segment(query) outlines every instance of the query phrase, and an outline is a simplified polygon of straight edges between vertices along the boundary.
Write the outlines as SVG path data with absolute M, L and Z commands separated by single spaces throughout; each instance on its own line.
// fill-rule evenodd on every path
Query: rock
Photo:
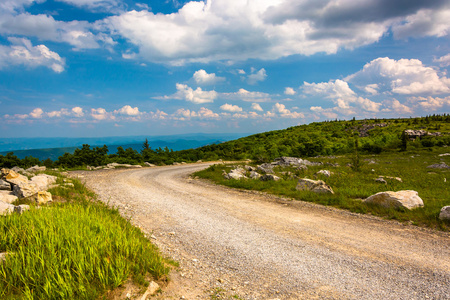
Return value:
M 14 211 L 14 205 L 0 201 L 0 215 L 8 215 L 13 213 Z
M 24 183 L 19 183 L 18 185 L 14 185 L 13 190 L 14 195 L 15 195 L 21 199 L 22 198 L 30 197 L 30 196 L 34 195 L 39 192 L 39 188 L 35 183 L 31 182 L 28 182 Z
M 424 130 L 413 130 L 409 129 L 404 131 L 404 133 L 410 138 L 408 139 L 415 140 L 416 138 L 420 138 L 423 136 L 440 136 L 441 134 L 442 133 L 438 132 L 431 133 Z
M 36 184 L 41 191 L 46 191 L 49 187 L 51 185 L 55 183 L 56 183 L 57 178 L 58 177 L 45 174 L 42 174 L 32 177 L 30 181 Z
M 14 208 L 14 212 L 20 214 L 21 214 L 26 211 L 30 210 L 30 206 L 29 205 L 25 205 L 23 204 L 21 205 L 15 206 Z
M 52 196 L 50 192 L 42 191 L 40 191 L 35 194 L 29 197 L 30 200 L 33 200 L 39 205 L 45 204 L 52 201 Z
M 271 174 L 264 174 L 266 175 L 262 175 L 259 179 L 259 180 L 264 181 L 277 181 L 281 180 L 281 178 L 275 175 Z
M 260 174 L 255 171 L 250 171 L 250 173 L 249 177 L 253 179 L 258 179 L 262 176 Z
M 299 179 L 296 189 L 300 191 L 311 191 L 317 193 L 327 193 L 334 194 L 334 192 L 331 187 L 327 185 L 324 181 L 320 180 L 317 181 L 305 178 L 301 179 Z
M 17 173 L 24 173 L 25 171 L 24 169 L 17 166 L 14 167 L 10 169 Z
M 250 172 L 253 171 L 257 171 L 257 168 L 251 166 L 245 165 L 244 168 L 245 170 Z
M 10 204 L 18 200 L 17 196 L 14 195 L 11 191 L 7 191 L 3 190 L 4 191 L 0 191 L 0 201 Z
M 440 157 L 445 156 L 450 156 L 450 153 L 446 153 L 442 154 L 439 154 Z
M 2 252 L 4 253 L 0 253 L 0 263 L 3 261 L 5 261 L 8 254 L 7 252 Z
M 273 169 L 273 165 L 272 165 L 268 163 L 263 163 L 265 164 L 262 164 L 258 166 L 257 165 L 257 170 L 264 173 L 269 174 L 273 173 L 274 172 Z
M 18 185 L 20 183 L 28 183 L 28 179 L 27 177 L 15 172 L 16 171 L 9 170 L 7 174 L 6 175 L 5 180 L 10 183 L 14 185 Z
M 396 180 L 400 182 L 402 182 L 402 179 L 399 177 L 384 176 L 381 176 L 380 174 L 379 178 L 383 178 Z
M 141 300 L 146 300 L 148 296 L 151 296 L 155 294 L 160 288 L 160 287 L 156 282 L 152 281 L 149 285 L 146 291 L 142 297 L 141 296 Z
M 383 177 L 379 177 L 374 180 L 379 183 L 387 184 L 387 182 Z
M 157 166 L 148 162 L 144 162 L 145 165 L 149 167 L 154 167 Z
M 328 170 L 321 170 L 319 171 L 315 174 L 320 174 L 326 176 L 326 177 L 330 177 L 331 176 L 331 172 Z
M 441 210 L 439 215 L 439 219 L 444 220 L 450 220 L 450 206 L 444 206 Z
M 28 172 L 33 173 L 44 171 L 46 170 L 46 167 L 44 166 L 40 166 L 36 165 L 34 166 L 29 168 L 24 171 Z
M 446 163 L 442 162 L 441 163 L 437 163 L 429 166 L 426 168 L 439 169 L 450 169 L 450 165 L 449 167 Z
M 11 184 L 7 182 L 2 180 L 1 178 L 0 180 L 0 190 L 4 190 L 11 191 Z
M 224 174 L 224 177 L 227 179 L 233 179 L 238 180 L 248 178 L 243 174 L 245 174 L 245 170 L 240 168 L 236 169 L 234 169 L 229 172 L 228 174 Z
M 173 165 L 181 165 L 181 164 L 177 162 L 173 162 Z
M 140 165 L 133 165 L 130 167 L 135 168 L 142 168 L 142 166 Z
M 66 183 L 64 183 L 63 186 L 66 187 L 72 187 L 73 189 L 74 185 L 74 184 L 70 182 Z
M 413 209 L 419 207 L 424 207 L 423 200 L 418 196 L 418 192 L 411 190 L 403 190 L 405 191 L 392 192 L 394 191 L 381 192 L 371 196 L 364 200 L 365 203 L 370 203 L 379 205 L 384 207 L 391 208 L 400 208 Z

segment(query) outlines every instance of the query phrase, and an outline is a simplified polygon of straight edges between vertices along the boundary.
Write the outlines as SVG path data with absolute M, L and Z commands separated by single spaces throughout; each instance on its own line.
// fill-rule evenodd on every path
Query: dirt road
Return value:
M 82 173 L 87 185 L 99 194 L 101 200 L 118 207 L 124 216 L 130 217 L 132 222 L 151 235 L 163 253 L 179 261 L 181 266 L 180 271 L 172 273 L 172 281 L 160 297 L 164 299 L 210 299 L 213 294 L 229 299 L 314 299 L 450 299 L 450 235 L 384 220 L 375 217 L 358 215 L 339 210 L 296 201 L 289 201 L 252 192 L 238 191 L 213 185 L 204 181 L 189 178 L 189 174 L 206 167 L 207 163 L 128 170 L 108 170 Z

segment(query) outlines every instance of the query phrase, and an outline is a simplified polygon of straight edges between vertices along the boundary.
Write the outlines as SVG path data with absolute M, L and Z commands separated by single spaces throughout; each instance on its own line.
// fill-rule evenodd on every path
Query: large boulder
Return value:
M 327 177 L 330 177 L 331 176 L 331 172 L 328 170 L 321 170 L 319 171 L 315 174 L 323 175 Z
M 245 176 L 246 170 L 244 169 L 239 167 L 239 168 L 231 170 L 229 173 L 225 173 L 224 176 L 227 179 L 233 179 L 238 180 L 248 178 Z
M 15 172 L 16 171 L 10 170 L 8 171 L 7 172 L 5 178 L 6 181 L 14 185 L 17 185 L 21 183 L 26 183 L 28 182 L 28 178 L 27 177 Z
M 257 170 L 263 173 L 270 174 L 274 172 L 273 169 L 274 166 L 273 165 L 268 163 L 263 163 L 265 164 L 262 164 L 258 166 L 257 165 Z
M 149 167 L 154 167 L 157 166 L 148 162 L 144 162 L 145 165 Z
M 278 157 L 280 158 L 276 158 L 274 164 L 280 166 L 284 167 L 289 166 L 309 166 L 322 165 L 322 163 L 318 162 L 310 162 L 310 161 L 295 157 Z
M 14 205 L 10 204 L 0 201 L 0 216 L 3 215 L 8 215 L 13 213 L 14 211 Z
M 405 208 L 410 210 L 416 208 L 424 206 L 423 200 L 418 196 L 418 192 L 411 190 L 402 190 L 404 191 L 392 192 L 394 191 L 381 192 L 371 196 L 364 200 L 365 203 L 370 203 L 382 206 L 388 208 Z
M 51 185 L 56 183 L 57 177 L 55 176 L 45 174 L 41 174 L 31 178 L 31 182 L 37 185 L 40 191 L 46 191 Z
M 14 186 L 13 189 L 14 196 L 15 195 L 20 198 L 25 198 L 34 195 L 39 192 L 39 188 L 35 183 L 31 182 L 28 182 L 24 183 L 22 182 Z
M 317 181 L 305 178 L 301 179 L 299 179 L 296 189 L 300 191 L 311 191 L 317 193 L 325 193 L 334 194 L 334 192 L 331 187 L 326 184 L 325 182 L 321 180 L 317 180 Z
M 0 190 L 12 191 L 11 190 L 11 184 L 7 182 L 2 180 L 1 178 L 0 180 Z
M 261 174 L 260 174 L 255 171 L 250 171 L 250 178 L 255 179 L 259 179 L 261 176 Z
M 18 198 L 10 191 L 0 190 L 0 201 L 11 204 L 11 203 L 15 202 Z
M 439 215 L 439 219 L 444 220 L 450 221 L 450 206 L 444 206 L 441 210 Z

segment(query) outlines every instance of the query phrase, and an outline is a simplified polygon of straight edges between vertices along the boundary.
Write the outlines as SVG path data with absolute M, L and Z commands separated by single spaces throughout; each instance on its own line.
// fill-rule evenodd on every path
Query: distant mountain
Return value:
M 27 156 L 32 156 L 44 160 L 48 158 L 55 160 L 66 152 L 73 153 L 76 148 L 80 148 L 84 144 L 88 144 L 92 147 L 107 145 L 110 154 L 117 152 L 117 147 L 121 146 L 125 149 L 132 148 L 138 151 L 142 150 L 142 145 L 147 137 L 151 148 L 154 149 L 167 147 L 176 151 L 201 147 L 207 145 L 216 144 L 235 139 L 249 135 L 247 134 L 207 134 L 199 133 L 197 134 L 187 134 L 179 135 L 157 136 L 152 137 L 146 136 L 114 137 L 88 138 L 0 138 L 0 154 L 4 155 L 9 152 L 14 152 L 14 155 L 22 159 Z

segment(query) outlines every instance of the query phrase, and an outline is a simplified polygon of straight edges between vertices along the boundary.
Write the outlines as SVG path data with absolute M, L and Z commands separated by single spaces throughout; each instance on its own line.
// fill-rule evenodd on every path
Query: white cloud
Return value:
M 296 112 L 292 112 L 286 108 L 284 104 L 276 103 L 273 107 L 272 112 L 280 114 L 281 117 L 286 118 L 304 118 L 304 114 L 302 113 Z
M 42 118 L 44 113 L 42 109 L 41 108 L 37 108 L 33 110 L 29 115 L 33 118 L 38 119 Z
M 240 107 L 236 105 L 232 105 L 227 103 L 225 104 L 221 106 L 220 105 L 220 109 L 225 110 L 223 111 L 234 112 L 242 112 L 243 109 Z
M 262 107 L 257 103 L 252 103 L 251 108 L 252 110 L 259 111 L 263 111 Z
M 290 87 L 286 87 L 284 93 L 286 95 L 295 95 L 296 93 L 294 89 Z
M 357 85 L 365 86 L 375 84 L 381 89 L 390 91 L 397 94 L 403 94 L 407 95 L 416 94 L 438 94 L 450 92 L 450 79 L 440 74 L 433 68 L 424 66 L 420 60 L 414 59 L 404 59 L 396 60 L 385 57 L 386 58 L 378 58 L 365 65 L 361 71 L 347 77 L 346 80 Z
M 28 13 L 24 13 L 17 15 L 0 15 L 0 34 L 7 35 L 13 35 L 34 36 L 41 40 L 67 43 L 71 45 L 76 49 L 92 49 L 100 47 L 98 40 L 100 40 L 106 44 L 114 44 L 113 40 L 104 34 L 95 35 L 90 31 L 92 26 L 92 25 L 85 21 L 74 21 L 68 22 L 56 21 L 52 16 L 44 15 L 32 15 Z
M 112 114 L 106 111 L 106 110 L 102 108 L 98 108 L 96 109 L 92 108 L 91 111 L 91 116 L 96 120 L 100 121 L 102 120 L 115 119 L 115 117 L 111 115 Z
M 445 106 L 449 107 L 450 105 L 450 96 L 444 97 L 444 98 L 428 96 L 429 97 L 412 97 L 408 99 L 410 103 L 415 103 L 419 106 L 421 110 L 430 111 L 436 111 L 436 110 L 444 107 Z
M 243 75 L 247 74 L 246 73 L 244 70 L 240 69 L 238 70 L 238 74 Z
M 150 112 L 147 114 L 150 119 L 159 120 L 163 120 L 167 119 L 169 115 L 166 113 L 158 109 L 156 112 Z
M 177 65 L 190 62 L 231 61 L 244 61 L 248 59 L 260 59 L 271 60 L 295 54 L 310 55 L 321 52 L 332 54 L 343 48 L 352 49 L 377 42 L 384 35 L 392 29 L 396 37 L 401 38 L 420 35 L 427 36 L 441 36 L 448 35 L 449 27 L 448 19 L 449 5 L 446 0 L 424 1 L 408 1 L 394 2 L 387 0 L 372 1 L 332 0 L 283 0 L 264 1 L 258 0 L 210 0 L 188 2 L 176 12 L 169 14 L 156 14 L 145 10 L 125 12 L 119 15 L 107 18 L 102 25 L 103 29 L 127 40 L 138 48 L 140 57 L 156 63 L 169 63 Z
M 311 109 L 310 110 L 314 112 L 319 113 L 323 115 L 327 118 L 331 119 L 335 119 L 338 118 L 338 114 L 334 112 L 333 112 L 331 108 L 325 109 L 324 109 L 320 106 L 313 106 L 309 108 Z
M 176 85 L 177 91 L 173 98 L 178 99 L 184 99 L 184 100 L 192 102 L 196 104 L 210 103 L 214 101 L 217 97 L 217 92 L 213 91 L 215 90 L 209 91 L 204 91 L 199 87 L 195 90 L 194 90 L 190 87 L 184 84 L 177 83 Z
M 260 81 L 264 81 L 266 79 L 267 75 L 265 69 L 263 68 L 258 71 L 257 71 L 252 68 L 252 71 L 250 75 L 248 75 L 247 79 L 247 83 L 253 85 Z
M 383 105 L 380 103 L 378 103 L 370 100 L 366 98 L 358 97 L 355 101 L 355 103 L 359 104 L 362 109 L 366 111 L 373 112 L 379 112 L 380 108 Z
M 73 108 L 72 109 L 72 113 L 73 113 L 75 117 L 83 117 L 84 115 L 83 109 L 80 107 L 75 107 Z
M 65 116 L 69 116 L 70 115 L 70 111 L 69 113 L 68 109 L 63 108 L 58 111 L 52 111 L 47 113 L 47 116 L 51 118 L 59 117 L 58 118 Z
M 401 103 L 396 99 L 392 99 L 394 100 L 386 100 L 385 102 L 385 106 L 388 108 L 384 110 L 387 111 L 392 111 L 400 115 L 408 114 L 412 114 L 413 112 L 413 110 L 409 107 Z
M 13 44 L 10 46 L 0 46 L 0 68 L 10 65 L 22 65 L 33 68 L 40 66 L 45 66 L 57 73 L 64 72 L 65 60 L 59 56 L 56 52 L 51 51 L 44 45 L 32 46 L 31 42 L 27 39 L 21 38 L 12 38 L 7 39 Z
M 123 1 L 117 0 L 57 0 L 55 1 L 62 2 L 67 3 L 67 4 L 79 7 L 86 8 L 96 11 L 98 10 L 112 12 L 118 11 L 118 7 L 121 3 Z
M 250 102 L 266 102 L 271 101 L 271 98 L 269 94 L 261 92 L 251 92 L 242 88 L 237 91 L 239 92 L 231 93 L 222 93 L 221 96 L 228 99 L 235 100 L 240 100 Z
M 138 116 L 140 113 L 138 107 L 134 107 L 133 109 L 130 105 L 126 105 L 121 108 L 121 109 L 113 111 L 115 112 L 113 113 L 118 114 L 130 116 Z
M 446 55 L 441 57 L 433 60 L 435 62 L 439 62 L 441 67 L 446 67 L 450 66 L 450 54 L 448 54 Z
M 342 80 L 338 79 L 333 81 L 318 83 L 312 83 L 304 82 L 303 86 L 301 87 L 303 92 L 314 96 L 321 96 L 327 98 L 342 98 L 346 99 L 355 97 L 355 92 L 349 87 L 348 83 Z
M 369 84 L 364 87 L 364 91 L 372 95 L 376 95 L 380 92 L 378 92 L 379 87 L 378 84 L 374 83 L 376 84 Z
M 215 73 L 212 73 L 208 74 L 205 70 L 201 69 L 194 73 L 193 78 L 198 85 L 212 85 L 225 80 L 225 78 L 216 76 Z

